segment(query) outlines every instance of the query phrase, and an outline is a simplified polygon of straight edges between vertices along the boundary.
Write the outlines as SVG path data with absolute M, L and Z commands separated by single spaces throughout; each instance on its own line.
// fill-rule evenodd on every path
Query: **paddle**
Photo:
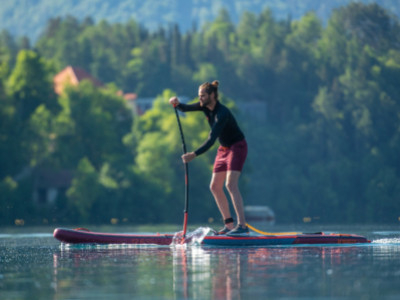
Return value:
M 185 203 L 184 212 L 183 233 L 183 240 L 185 239 L 187 228 L 188 212 L 189 192 L 189 180 L 188 167 L 188 163 L 184 163 L 185 175 Z M 174 108 L 180 133 L 182 142 L 183 153 L 186 154 L 187 151 L 182 128 L 178 112 L 176 106 L 174 104 Z

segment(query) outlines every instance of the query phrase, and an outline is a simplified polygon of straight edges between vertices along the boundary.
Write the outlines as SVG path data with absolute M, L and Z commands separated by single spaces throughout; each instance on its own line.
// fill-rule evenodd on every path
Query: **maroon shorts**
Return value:
M 220 172 L 231 171 L 242 171 L 243 166 L 247 156 L 247 144 L 245 139 L 234 144 L 230 147 L 219 146 L 215 160 L 213 170 L 214 173 Z

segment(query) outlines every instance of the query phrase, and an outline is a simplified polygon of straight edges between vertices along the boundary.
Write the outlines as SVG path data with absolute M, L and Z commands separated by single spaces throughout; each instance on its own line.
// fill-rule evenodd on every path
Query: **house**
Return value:
M 92 76 L 87 72 L 83 69 L 78 67 L 67 66 L 53 78 L 54 88 L 56 94 L 60 95 L 63 91 L 66 85 L 77 86 L 83 80 L 88 80 L 92 82 L 94 86 L 103 87 L 104 85 L 102 82 Z
M 69 170 L 54 170 L 42 168 L 39 168 L 34 171 L 34 186 L 33 199 L 35 203 L 40 204 L 54 204 L 59 197 L 65 196 L 66 191 L 71 185 L 73 177 L 73 171 Z
M 246 219 L 250 222 L 257 222 L 264 223 L 269 225 L 273 225 L 275 222 L 275 214 L 272 209 L 267 206 L 259 205 L 253 205 L 255 206 L 249 205 L 251 206 L 245 206 L 244 208 Z
M 146 97 L 148 98 L 138 98 L 136 94 L 130 93 L 128 93 L 123 95 L 124 98 L 127 102 L 128 106 L 132 109 L 134 113 L 138 115 L 142 115 L 148 110 L 152 108 L 154 99 L 156 98 Z
M 83 80 L 88 80 L 92 82 L 94 86 L 99 87 L 103 87 L 104 85 L 102 82 L 94 77 L 85 70 L 79 67 L 68 66 L 54 76 L 53 80 L 55 93 L 58 95 L 62 94 L 64 87 L 68 85 L 77 86 Z M 124 93 L 119 90 L 118 95 L 123 97 L 126 101 L 128 105 L 132 110 L 135 114 L 142 115 L 144 112 L 152 107 L 153 98 L 142 98 L 138 99 L 137 95 L 134 93 Z
M 60 72 L 54 76 L 53 80 L 55 93 L 58 95 L 62 94 L 65 87 L 67 85 L 77 86 L 83 80 L 88 80 L 92 82 L 94 86 L 99 87 L 103 87 L 104 85 L 102 82 L 91 75 L 83 69 L 78 67 L 67 66 Z M 132 110 L 134 114 L 142 115 L 148 110 L 152 108 L 155 97 L 149 97 L 139 98 L 137 94 L 133 93 L 124 93 L 119 90 L 118 95 L 123 97 L 128 105 Z M 189 97 L 180 97 L 180 100 L 185 103 L 189 101 Z
M 65 196 L 66 191 L 71 185 L 72 180 L 74 174 L 72 170 L 58 170 L 46 168 L 42 166 L 30 167 L 32 166 L 26 166 L 21 172 L 16 175 L 13 179 L 18 182 L 31 178 L 33 179 L 33 193 L 32 198 L 35 203 L 44 205 L 49 204 L 54 204 L 59 196 Z

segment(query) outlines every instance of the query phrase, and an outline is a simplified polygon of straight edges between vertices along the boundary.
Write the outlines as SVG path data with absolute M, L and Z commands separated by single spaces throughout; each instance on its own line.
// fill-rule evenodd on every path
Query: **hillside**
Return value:
M 214 19 L 220 9 L 225 8 L 235 23 L 244 11 L 259 12 L 266 8 L 270 8 L 276 18 L 280 19 L 289 17 L 297 19 L 309 11 L 315 11 L 318 17 L 325 21 L 328 19 L 333 9 L 357 1 L 349 0 L 331 0 L 327 1 L 305 0 L 184 0 L 167 0 L 163 1 L 155 0 L 71 0 L 67 1 L 57 0 L 2 0 L 0 7 L 0 30 L 6 30 L 16 37 L 27 36 L 34 43 L 42 32 L 48 20 L 54 17 L 71 15 L 80 19 L 90 16 L 96 21 L 104 19 L 112 23 L 119 22 L 125 22 L 131 17 L 149 29 L 153 29 L 173 23 L 178 23 L 181 30 L 185 31 L 195 26 L 200 27 L 206 22 Z M 356 2 L 370 3 L 376 2 L 396 15 L 400 15 L 400 8 L 397 0 L 361 0 Z

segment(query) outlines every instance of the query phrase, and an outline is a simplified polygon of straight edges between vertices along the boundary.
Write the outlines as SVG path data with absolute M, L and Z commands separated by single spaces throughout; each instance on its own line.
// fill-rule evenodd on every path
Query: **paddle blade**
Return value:
M 175 233 L 171 243 L 171 244 L 169 245 L 174 246 L 180 245 L 187 244 L 190 242 L 190 237 L 188 238 L 186 237 L 186 233 L 184 231 L 180 231 L 180 232 Z

